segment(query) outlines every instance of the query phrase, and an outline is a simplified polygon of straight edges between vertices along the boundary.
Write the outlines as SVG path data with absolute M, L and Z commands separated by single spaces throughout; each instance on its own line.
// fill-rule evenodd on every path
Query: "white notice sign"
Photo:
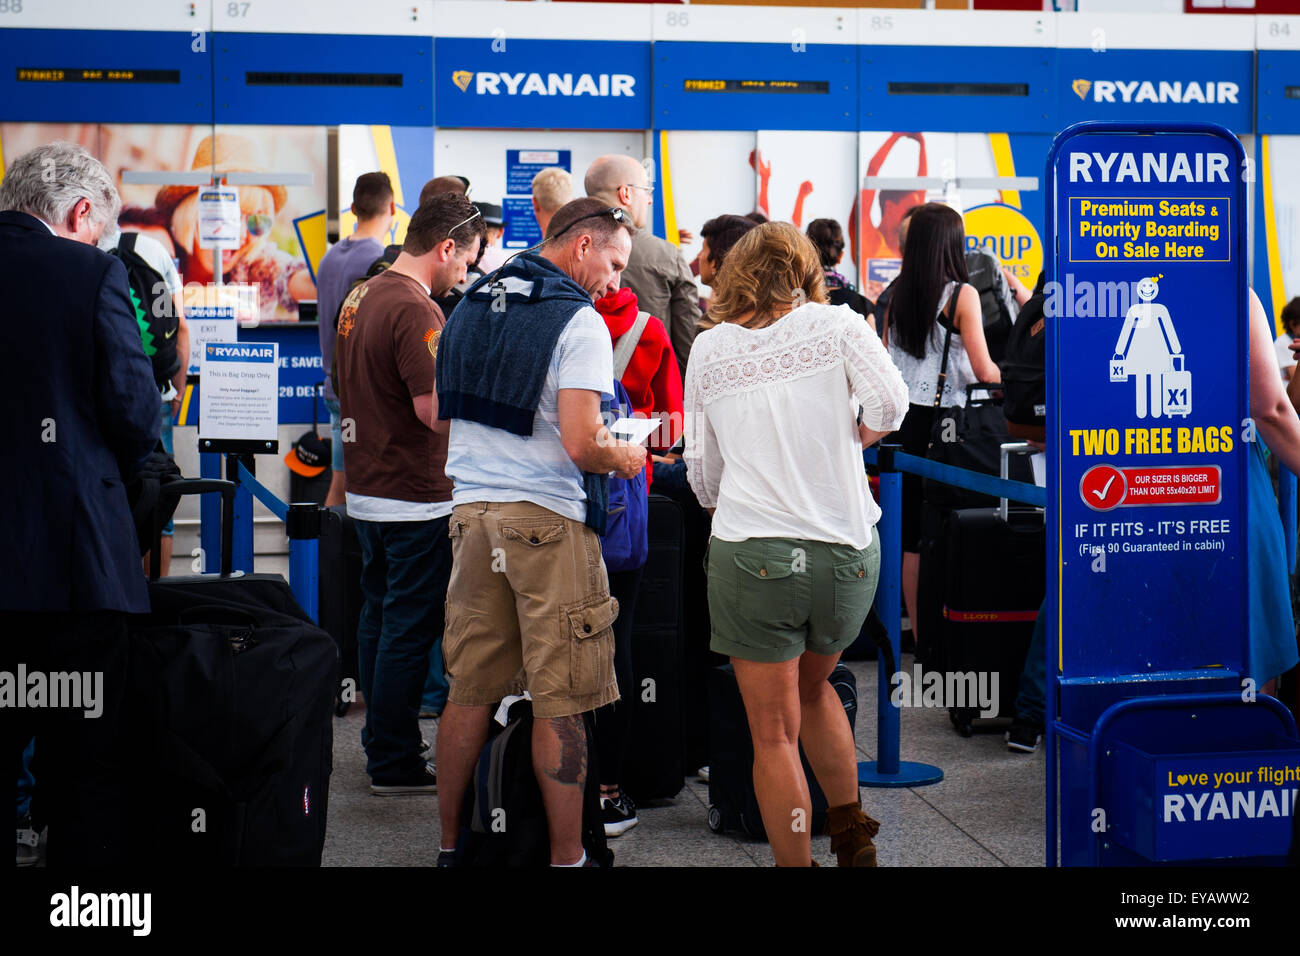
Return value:
M 208 343 L 219 342 L 235 342 L 238 337 L 238 324 L 236 318 L 236 309 L 232 306 L 186 306 L 185 313 L 190 333 L 190 349 L 188 374 L 199 375 L 201 358 Z
M 198 211 L 199 244 L 204 247 L 218 247 L 239 248 L 241 233 L 241 210 L 237 189 L 211 187 L 199 189 Z
M 278 439 L 278 343 L 209 343 L 204 347 L 200 365 L 201 412 L 199 430 L 199 439 L 227 439 L 261 441 Z

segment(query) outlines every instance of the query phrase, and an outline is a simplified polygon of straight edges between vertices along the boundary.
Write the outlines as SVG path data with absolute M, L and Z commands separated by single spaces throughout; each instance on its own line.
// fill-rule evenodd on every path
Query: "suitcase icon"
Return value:
M 1164 413 L 1170 416 L 1186 417 L 1190 414 L 1192 407 L 1191 374 L 1184 369 L 1184 357 L 1181 353 L 1171 356 L 1174 367 L 1172 371 L 1161 373 L 1161 383 Z

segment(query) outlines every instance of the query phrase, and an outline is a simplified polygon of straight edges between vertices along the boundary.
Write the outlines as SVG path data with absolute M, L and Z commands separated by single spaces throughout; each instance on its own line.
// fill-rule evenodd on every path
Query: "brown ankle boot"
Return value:
M 871 839 L 879 832 L 880 823 L 866 815 L 858 804 L 847 804 L 829 808 L 827 830 L 831 838 L 831 848 L 837 855 L 839 867 L 877 867 L 876 847 Z

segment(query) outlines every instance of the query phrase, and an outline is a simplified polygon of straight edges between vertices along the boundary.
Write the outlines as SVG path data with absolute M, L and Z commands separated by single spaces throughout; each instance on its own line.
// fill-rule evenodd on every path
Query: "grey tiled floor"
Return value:
M 883 824 L 877 842 L 881 866 L 1042 866 L 1044 857 L 1044 752 L 1020 756 L 1007 750 L 1000 730 L 963 739 L 952 730 L 945 710 L 916 708 L 902 710 L 902 759 L 938 765 L 946 774 L 939 784 L 911 789 L 862 789 L 864 807 Z M 332 866 L 430 866 L 438 850 L 437 796 L 377 797 L 370 795 L 359 738 L 364 712 L 357 706 L 336 725 L 328 830 L 323 863 Z M 773 860 L 766 844 L 733 834 L 715 835 L 706 827 L 707 785 L 691 777 L 676 798 L 639 808 L 640 825 L 611 842 L 618 866 L 770 866 Z M 874 759 L 876 751 L 876 662 L 849 662 L 860 683 L 856 739 L 860 760 Z M 827 837 L 814 838 L 814 855 L 822 865 L 835 865 Z M 425 739 L 435 740 L 435 722 L 422 722 Z M 911 658 L 904 654 L 903 667 L 910 670 Z

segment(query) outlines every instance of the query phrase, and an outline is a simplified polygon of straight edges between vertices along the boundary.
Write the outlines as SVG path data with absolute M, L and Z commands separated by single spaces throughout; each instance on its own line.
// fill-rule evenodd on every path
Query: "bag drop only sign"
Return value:
M 1244 218 L 1244 153 L 1234 135 L 1215 127 L 1129 129 L 1082 123 L 1059 136 L 1049 159 L 1049 248 L 1056 250 L 1045 298 L 1056 406 L 1048 450 L 1054 467 L 1054 549 L 1059 556 L 1060 659 L 1062 676 L 1128 675 L 1219 666 L 1238 670 L 1244 665 L 1247 624 L 1246 554 L 1247 470 L 1255 436 L 1247 417 L 1248 328 Z

